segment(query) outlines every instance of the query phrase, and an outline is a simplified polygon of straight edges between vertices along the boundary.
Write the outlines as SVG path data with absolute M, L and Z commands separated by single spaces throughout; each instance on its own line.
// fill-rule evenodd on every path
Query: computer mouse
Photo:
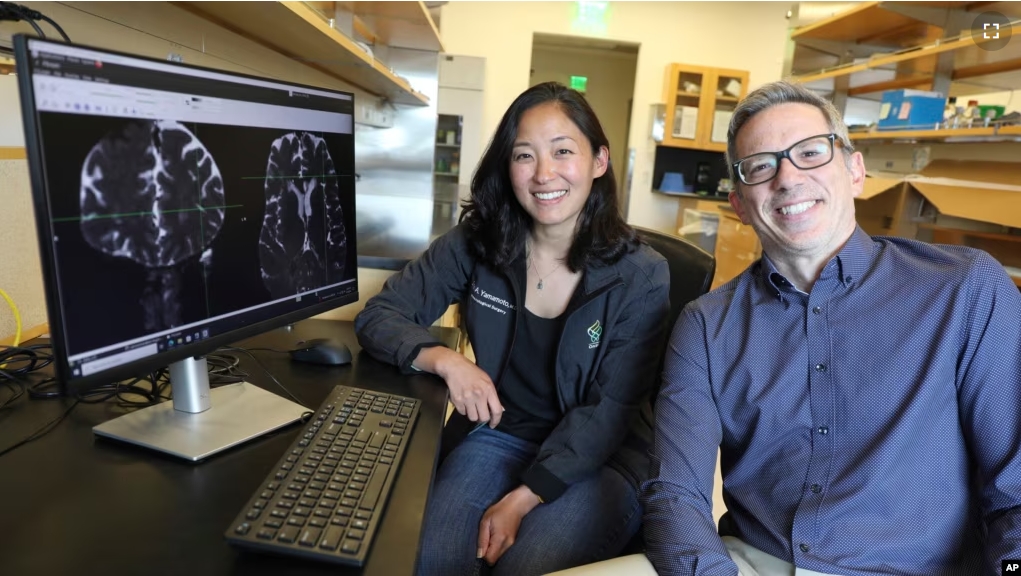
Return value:
M 352 353 L 346 344 L 336 342 L 326 339 L 313 339 L 307 341 L 299 342 L 295 349 L 289 350 L 292 360 L 302 362 L 326 365 L 344 365 L 352 362 Z

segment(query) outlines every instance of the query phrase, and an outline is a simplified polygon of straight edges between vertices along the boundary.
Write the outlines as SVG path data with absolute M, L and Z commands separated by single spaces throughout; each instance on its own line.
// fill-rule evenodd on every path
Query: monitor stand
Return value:
M 131 443 L 192 461 L 199 461 L 217 453 L 300 420 L 304 414 L 314 411 L 246 382 L 210 388 L 205 358 L 188 358 L 170 365 L 172 400 L 132 412 L 94 427 L 93 432 L 97 435 Z

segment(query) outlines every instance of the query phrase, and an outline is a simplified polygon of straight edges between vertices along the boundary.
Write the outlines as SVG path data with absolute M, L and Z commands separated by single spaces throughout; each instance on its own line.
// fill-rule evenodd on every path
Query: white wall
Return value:
M 628 219 L 635 224 L 665 231 L 672 229 L 676 220 L 677 200 L 651 194 L 654 146 L 647 133 L 650 105 L 663 101 L 663 88 L 666 65 L 675 62 L 749 70 L 751 88 L 780 79 L 786 41 L 788 35 L 786 13 L 792 4 L 784 2 L 609 2 L 606 31 L 594 33 L 573 28 L 578 2 L 450 2 L 441 8 L 441 34 L 447 52 L 487 58 L 483 121 L 483 142 L 488 140 L 506 109 L 516 96 L 528 88 L 533 33 L 597 37 L 640 44 L 635 82 L 633 113 L 629 136 L 631 146 L 637 148 Z
M 15 75 L 0 75 L 0 147 L 24 147 L 24 134 L 20 116 L 20 99 L 18 94 L 17 79 Z
M 610 144 L 611 159 L 619 189 L 624 186 L 627 132 L 628 134 L 627 113 L 629 102 L 633 95 L 636 64 L 635 54 L 617 53 L 606 50 L 582 49 L 577 48 L 537 46 L 532 51 L 530 86 L 549 81 L 554 81 L 569 85 L 571 75 L 588 77 L 586 98 L 599 118 Z

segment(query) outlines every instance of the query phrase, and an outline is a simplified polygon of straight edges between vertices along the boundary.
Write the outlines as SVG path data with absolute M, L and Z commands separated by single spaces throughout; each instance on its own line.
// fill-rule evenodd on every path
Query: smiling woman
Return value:
M 424 520 L 424 538 L 418 575 L 475 574 L 481 561 L 493 566 L 493 575 L 535 576 L 615 556 L 637 531 L 641 517 L 636 488 L 647 477 L 650 429 L 646 420 L 636 417 L 656 387 L 667 326 L 669 276 L 665 259 L 642 242 L 620 216 L 607 139 L 594 112 L 579 92 L 548 82 L 521 93 L 506 112 L 474 176 L 460 224 L 389 281 L 355 320 L 361 346 L 375 357 L 409 370 L 429 371 L 443 377 L 456 410 L 444 433 L 443 455 Z M 454 301 L 460 301 L 477 364 L 438 344 L 425 329 Z

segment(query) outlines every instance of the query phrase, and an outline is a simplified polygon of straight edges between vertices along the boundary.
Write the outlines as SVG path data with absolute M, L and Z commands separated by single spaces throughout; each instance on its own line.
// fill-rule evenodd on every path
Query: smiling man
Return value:
M 1001 266 L 985 252 L 960 246 L 939 246 L 901 238 L 870 237 L 855 222 L 854 199 L 862 190 L 866 171 L 861 154 L 853 150 L 843 121 L 831 104 L 795 83 L 777 82 L 754 91 L 737 107 L 728 132 L 728 155 L 737 186 L 729 201 L 742 220 L 754 228 L 763 246 L 763 257 L 736 278 L 686 307 L 673 330 L 658 401 L 652 477 L 643 485 L 644 529 L 648 555 L 660 575 L 998 575 L 1002 559 L 1021 559 L 1021 298 Z M 728 511 L 716 528 L 710 508 L 717 447 L 722 454 L 723 495 Z

